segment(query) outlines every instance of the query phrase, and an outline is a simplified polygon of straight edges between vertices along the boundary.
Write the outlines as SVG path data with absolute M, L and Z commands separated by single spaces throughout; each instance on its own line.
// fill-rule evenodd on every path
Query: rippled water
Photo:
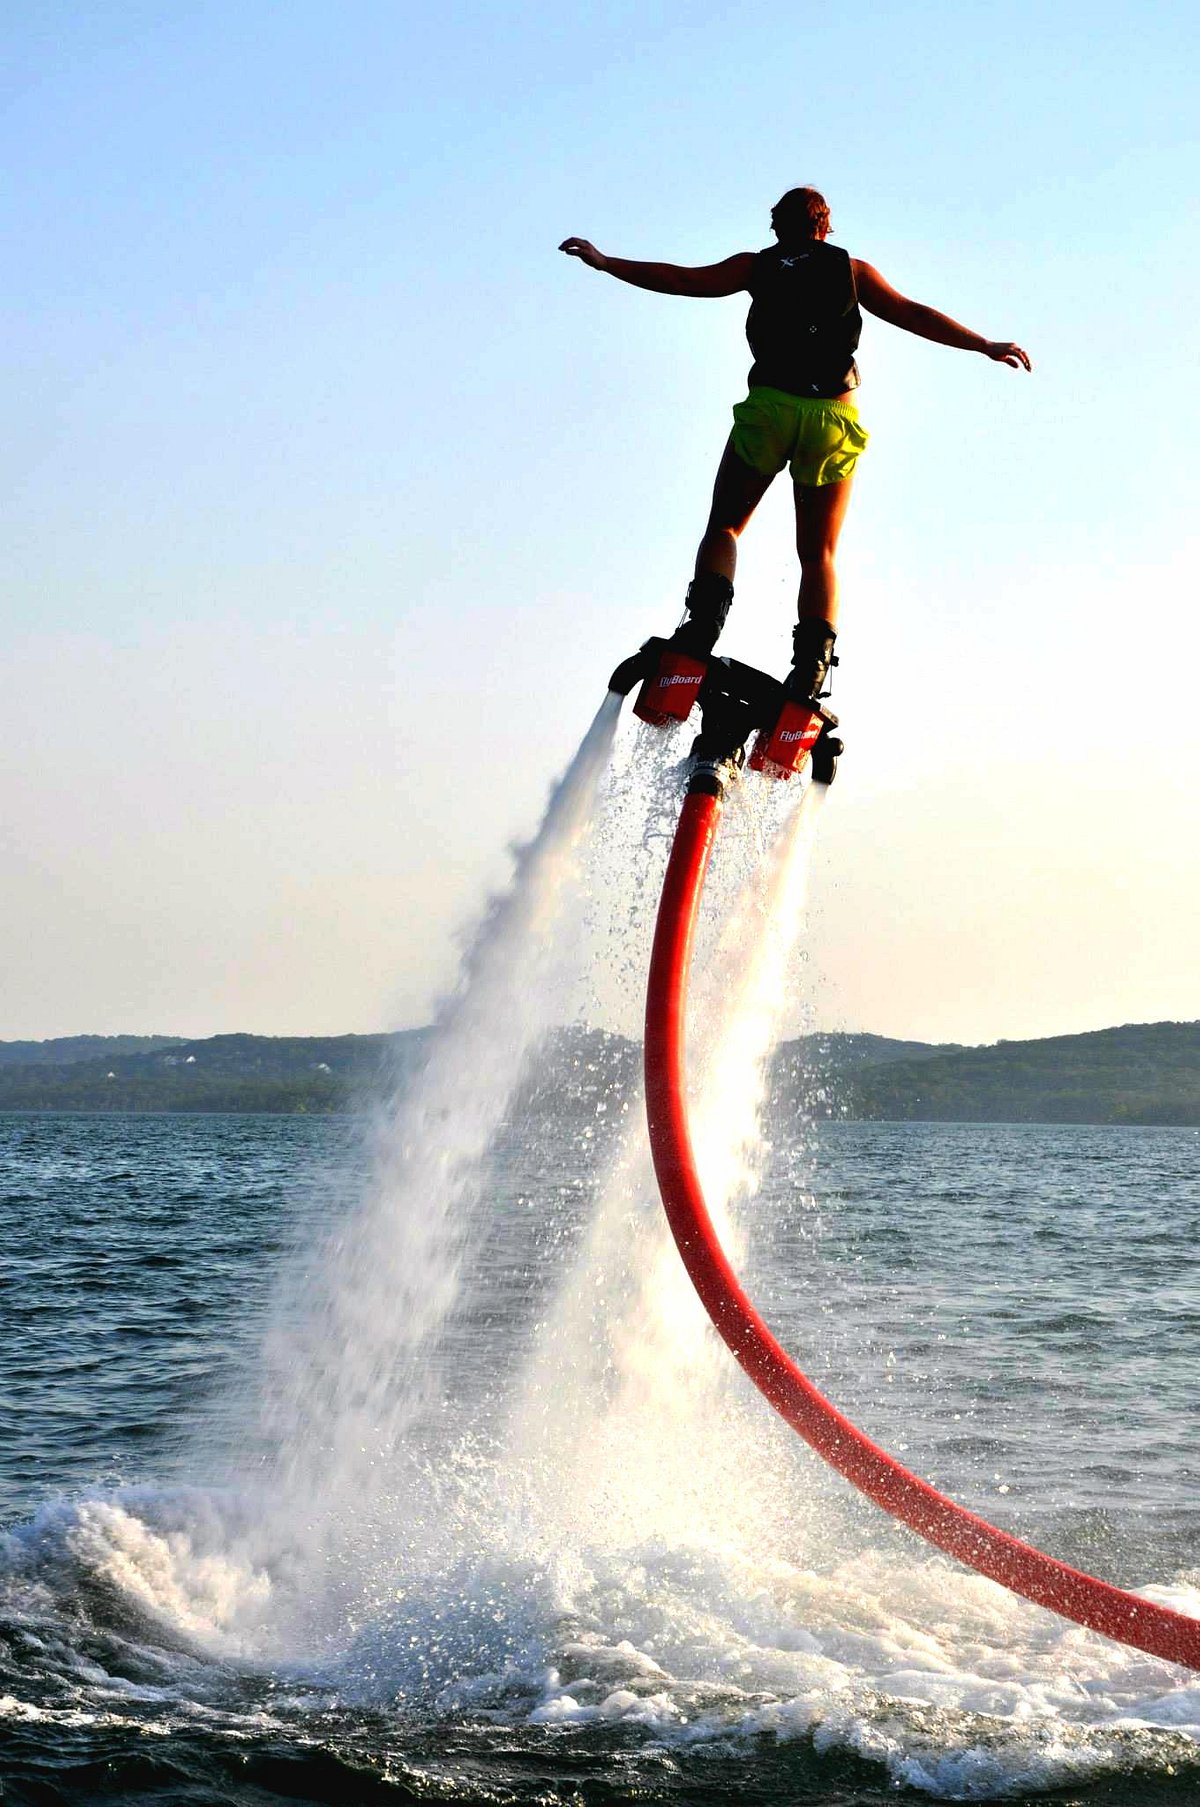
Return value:
M 0 1116 L 0 1384 L 0 1772 L 10 1801 L 843 1802 L 923 1798 L 1185 1803 L 1200 1798 L 1200 1682 L 1044 1614 L 923 1549 L 821 1467 L 761 1403 L 672 1294 L 653 1202 L 631 1181 L 609 1227 L 631 1247 L 629 1323 L 602 1351 L 563 1278 L 600 1272 L 594 1242 L 627 1099 L 603 1092 L 599 1103 L 509 1120 L 484 1173 L 457 1303 L 430 1353 L 440 1380 L 399 1470 L 331 1517 L 315 1460 L 302 1486 L 280 1498 L 262 1412 L 265 1355 L 295 1299 L 296 1252 L 349 1235 L 369 1164 L 352 1125 L 299 1119 Z M 767 1170 L 741 1210 L 742 1269 L 767 1318 L 821 1386 L 916 1471 L 1058 1555 L 1200 1613 L 1195 1354 L 1199 1138 L 1193 1131 L 833 1124 L 816 1131 L 774 1120 Z

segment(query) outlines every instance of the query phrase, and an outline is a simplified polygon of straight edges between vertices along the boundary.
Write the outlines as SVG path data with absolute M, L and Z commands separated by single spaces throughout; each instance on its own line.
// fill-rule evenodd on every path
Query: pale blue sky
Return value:
M 746 368 L 741 301 L 687 302 L 635 293 L 555 254 L 572 231 L 622 254 L 701 262 L 767 242 L 769 204 L 797 180 L 825 189 L 839 240 L 908 292 L 1033 353 L 1032 379 L 867 323 L 862 414 L 873 435 L 846 531 L 840 708 L 852 750 L 827 819 L 814 905 L 818 1008 L 833 1025 L 978 1039 L 1200 1013 L 1195 774 L 1196 39 L 1194 10 L 1183 6 L 796 7 L 276 5 L 12 5 L 2 75 L 5 431 L 0 673 L 3 720 L 0 1038 L 92 1030 L 325 1031 L 421 1020 L 453 970 L 455 939 L 585 725 L 615 659 L 676 618 L 715 463 Z M 795 586 L 782 492 L 747 538 L 728 651 L 782 666 Z M 487 756 L 469 781 L 441 755 L 466 698 Z M 1032 720 L 1040 750 L 1037 785 L 1021 752 Z

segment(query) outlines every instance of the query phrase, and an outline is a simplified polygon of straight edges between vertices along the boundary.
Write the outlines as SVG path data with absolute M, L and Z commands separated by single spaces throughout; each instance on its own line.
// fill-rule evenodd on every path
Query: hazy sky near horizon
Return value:
M 555 253 L 568 232 L 625 255 L 703 262 L 769 242 L 770 203 L 799 180 L 830 196 L 836 238 L 907 292 L 1033 354 L 1032 378 L 866 322 L 861 410 L 871 434 L 843 544 L 843 660 L 834 697 L 850 750 L 822 824 L 809 965 L 822 1025 L 974 1041 L 1200 1015 L 1197 678 L 1197 35 L 1191 6 L 1017 3 L 1002 10 L 909 0 L 842 11 L 768 4 L 485 5 L 41 4 L 8 8 L 2 96 L 6 530 L 0 557 L 0 1040 L 95 1031 L 330 1033 L 420 1022 L 453 976 L 461 937 L 583 732 L 616 659 L 677 618 L 731 404 L 745 391 L 744 298 L 702 303 L 637 293 Z M 736 609 L 723 649 L 783 670 L 796 583 L 786 486 L 776 485 L 744 542 Z

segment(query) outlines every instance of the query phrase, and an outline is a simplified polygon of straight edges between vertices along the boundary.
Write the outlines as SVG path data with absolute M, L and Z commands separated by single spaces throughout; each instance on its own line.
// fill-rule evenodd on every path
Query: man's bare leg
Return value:
M 699 577 L 706 573 L 717 573 L 732 583 L 736 569 L 738 540 L 774 477 L 765 476 L 744 462 L 734 451 L 730 440 L 726 446 L 717 472 L 709 518 L 696 558 L 695 575 Z
M 838 600 L 835 558 L 839 539 L 849 502 L 853 478 L 820 486 L 794 485 L 796 516 L 796 544 L 801 566 L 798 612 L 799 619 L 816 618 L 835 628 L 837 623 Z
M 787 685 L 792 694 L 804 700 L 819 697 L 832 663 L 838 615 L 838 596 L 835 560 L 838 542 L 850 497 L 852 478 L 840 482 L 819 486 L 794 485 L 797 533 L 796 540 L 801 566 L 797 626 L 793 634 L 794 666 Z
M 703 659 L 712 652 L 731 606 L 739 537 L 772 480 L 743 462 L 727 443 L 718 470 L 708 522 L 697 553 L 695 575 L 686 595 L 686 617 L 671 638 L 681 649 Z

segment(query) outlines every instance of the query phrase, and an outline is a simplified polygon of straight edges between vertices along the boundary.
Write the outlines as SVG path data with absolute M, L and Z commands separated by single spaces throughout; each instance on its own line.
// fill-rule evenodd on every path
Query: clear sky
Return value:
M 338 1032 L 420 1022 L 453 973 L 459 937 L 583 731 L 616 659 L 676 620 L 717 457 L 746 372 L 742 299 L 700 303 L 638 293 L 555 253 L 569 232 L 623 255 L 701 263 L 769 242 L 768 208 L 787 186 L 811 181 L 831 199 L 835 237 L 908 293 L 1033 354 L 1032 378 L 867 322 L 861 411 L 872 436 L 845 533 L 838 707 L 850 749 L 822 829 L 811 960 L 824 1024 L 974 1041 L 1200 1014 L 1197 752 L 1197 34 L 1191 5 L 870 3 L 840 10 L 779 4 L 443 4 L 11 3 L 1 77 L 5 396 L 0 611 L 0 1039 L 84 1032 Z M 778 485 L 746 538 L 728 652 L 784 669 L 794 586 L 788 497 Z

